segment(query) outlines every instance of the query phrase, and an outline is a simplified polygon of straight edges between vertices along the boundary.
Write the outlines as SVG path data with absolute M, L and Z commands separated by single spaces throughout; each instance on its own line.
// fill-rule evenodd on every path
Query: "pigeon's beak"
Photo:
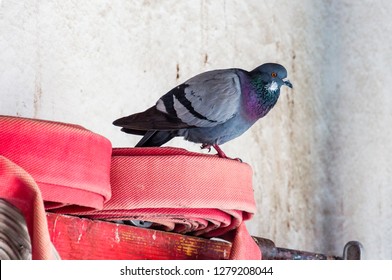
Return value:
M 292 84 L 289 80 L 285 79 L 287 80 L 283 80 L 284 85 L 289 86 L 287 87 L 293 88 L 293 85 Z

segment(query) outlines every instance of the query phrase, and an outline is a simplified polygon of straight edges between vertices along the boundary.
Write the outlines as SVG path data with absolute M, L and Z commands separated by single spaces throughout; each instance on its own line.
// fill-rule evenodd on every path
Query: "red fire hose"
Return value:
M 66 214 L 75 214 L 86 217 L 113 220 L 121 220 L 136 219 L 150 222 L 165 230 L 207 237 L 223 237 L 233 243 L 230 259 L 261 259 L 261 252 L 247 231 L 244 222 L 252 217 L 255 210 L 252 185 L 252 171 L 249 165 L 236 161 L 174 148 L 112 148 L 109 140 L 82 127 L 62 123 L 4 116 L 0 116 L 0 196 L 20 209 L 26 219 L 32 240 L 33 259 L 46 259 L 51 257 L 51 252 L 45 249 L 50 242 L 45 219 L 44 205 L 46 210 Z

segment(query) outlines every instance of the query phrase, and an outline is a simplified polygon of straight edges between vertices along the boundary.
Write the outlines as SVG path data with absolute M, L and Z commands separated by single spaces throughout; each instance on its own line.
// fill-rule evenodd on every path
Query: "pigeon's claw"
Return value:
M 202 144 L 200 148 L 203 149 L 208 149 L 208 152 L 212 151 L 211 150 L 211 145 L 209 144 Z

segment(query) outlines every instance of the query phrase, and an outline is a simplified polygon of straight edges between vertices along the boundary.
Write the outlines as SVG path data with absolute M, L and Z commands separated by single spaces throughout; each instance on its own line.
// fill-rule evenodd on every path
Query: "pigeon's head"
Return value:
M 287 78 L 287 71 L 282 65 L 274 63 L 266 63 L 254 69 L 252 72 L 259 76 L 263 82 L 263 83 L 267 85 L 269 90 L 274 91 L 278 90 L 283 85 L 285 85 L 291 88 L 292 88 L 292 84 L 291 83 Z

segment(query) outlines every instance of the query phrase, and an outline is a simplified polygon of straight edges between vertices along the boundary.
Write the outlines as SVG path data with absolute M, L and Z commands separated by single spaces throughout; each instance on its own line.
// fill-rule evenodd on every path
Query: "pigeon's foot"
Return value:
M 201 147 L 201 149 L 208 149 L 208 153 L 209 152 L 211 151 L 211 147 L 215 147 L 213 148 L 217 151 L 217 155 L 222 158 L 228 158 L 218 145 L 216 144 L 210 145 L 212 144 L 202 144 Z
M 226 156 L 226 155 L 219 146 L 220 145 L 214 144 L 212 145 L 208 144 L 202 144 L 201 147 L 201 149 L 208 149 L 208 152 L 210 152 L 212 147 L 217 151 L 217 155 L 221 158 L 236 160 L 240 162 L 244 162 L 239 158 L 231 158 Z
M 215 145 L 212 145 L 217 152 L 218 156 L 221 158 L 228 158 L 224 152 L 222 150 L 217 144 L 213 144 Z

